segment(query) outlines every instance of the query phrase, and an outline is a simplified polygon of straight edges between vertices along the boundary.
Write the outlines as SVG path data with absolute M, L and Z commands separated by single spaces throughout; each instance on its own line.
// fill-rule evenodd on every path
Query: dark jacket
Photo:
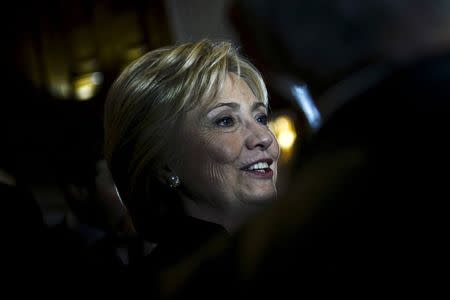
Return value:
M 324 294 L 360 295 L 361 289 L 369 294 L 392 292 L 413 293 L 418 290 L 431 291 L 429 287 L 441 285 L 440 270 L 446 255 L 444 249 L 446 199 L 449 199 L 447 172 L 450 151 L 447 141 L 449 132 L 448 117 L 450 113 L 450 55 L 422 59 L 406 66 L 389 66 L 389 71 L 377 81 L 356 93 L 334 112 L 310 143 L 303 147 L 289 194 L 266 214 L 260 216 L 243 229 L 227 244 L 212 255 L 207 255 L 201 260 L 191 260 L 192 267 L 183 270 L 173 268 L 168 278 L 187 272 L 179 289 L 166 289 L 163 295 L 186 297 L 220 290 L 223 298 L 240 295 L 247 296 L 281 297 L 285 295 Z M 208 276 L 211 257 L 215 257 L 216 265 L 225 266 L 223 276 Z

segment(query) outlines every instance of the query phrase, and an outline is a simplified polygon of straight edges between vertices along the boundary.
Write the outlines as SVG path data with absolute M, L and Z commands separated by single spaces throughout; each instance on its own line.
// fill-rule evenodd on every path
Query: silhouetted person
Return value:
M 1 273 L 5 280 L 6 285 L 13 284 L 23 284 L 33 281 L 36 275 L 40 274 L 46 263 L 46 245 L 45 241 L 46 227 L 41 210 L 34 196 L 28 186 L 15 176 L 13 172 L 8 172 L 4 168 L 0 170 L 0 199 L 2 204 L 0 211 L 1 215 L 0 222 L 1 249 L 0 251 L 2 259 L 1 268 Z
M 63 176 L 65 177 L 60 183 L 64 190 L 68 208 L 62 221 L 52 226 L 48 235 L 50 245 L 49 250 L 51 254 L 52 272 L 61 275 L 68 287 L 78 284 L 90 288 L 106 287 L 101 284 L 109 285 L 120 278 L 129 262 L 129 246 L 134 241 L 135 235 L 134 228 L 127 211 L 119 198 L 113 181 L 104 161 L 99 160 L 83 163 L 76 168 L 67 165 Z
M 449 1 L 426 2 L 422 1 L 251 1 L 236 1 L 235 8 L 241 18 L 241 30 L 247 33 L 245 42 L 251 46 L 270 70 L 289 79 L 285 87 L 295 88 L 299 81 L 308 85 L 323 117 L 323 123 L 303 148 L 287 196 L 243 229 L 232 242 L 218 241 L 160 276 L 164 296 L 207 295 L 220 289 L 223 298 L 236 295 L 274 297 L 309 294 L 358 295 L 392 292 L 404 295 L 425 291 L 430 294 L 445 286 L 441 277 L 445 253 L 443 249 L 446 218 L 443 214 L 449 191 L 445 182 L 449 150 L 446 141 L 449 127 L 446 120 L 450 110 L 450 62 Z

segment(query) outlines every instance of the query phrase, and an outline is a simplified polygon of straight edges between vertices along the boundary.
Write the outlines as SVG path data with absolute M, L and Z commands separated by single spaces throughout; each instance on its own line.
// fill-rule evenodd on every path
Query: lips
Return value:
M 244 173 L 253 178 L 258 179 L 271 179 L 273 176 L 273 171 L 270 167 L 274 160 L 270 159 L 260 159 L 248 164 L 247 164 L 243 167 L 240 169 L 245 172 Z
M 273 160 L 268 158 L 263 158 L 265 159 L 259 159 L 250 163 L 247 164 L 242 167 L 241 170 L 246 171 L 253 171 L 257 170 L 270 169 L 270 166 L 273 162 Z

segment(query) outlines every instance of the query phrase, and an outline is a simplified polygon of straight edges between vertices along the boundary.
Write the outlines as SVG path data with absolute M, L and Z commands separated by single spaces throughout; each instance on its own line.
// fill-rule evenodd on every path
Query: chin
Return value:
M 247 197 L 245 197 L 243 202 L 254 205 L 265 205 L 275 201 L 277 197 L 277 193 L 275 189 L 271 191 L 266 191 L 262 193 L 261 192 L 252 194 L 253 195 L 247 195 Z

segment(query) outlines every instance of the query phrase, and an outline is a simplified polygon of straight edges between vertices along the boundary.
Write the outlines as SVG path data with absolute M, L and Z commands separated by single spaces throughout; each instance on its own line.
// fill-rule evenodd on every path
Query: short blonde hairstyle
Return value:
M 106 101 L 104 119 L 105 141 L 104 154 L 122 197 L 127 206 L 133 206 L 136 197 L 148 201 L 149 183 L 154 181 L 159 168 L 169 161 L 173 152 L 171 142 L 176 132 L 176 125 L 187 111 L 199 105 L 207 105 L 209 100 L 213 99 L 221 89 L 229 72 L 234 73 L 246 82 L 256 97 L 267 105 L 268 104 L 267 91 L 261 75 L 251 63 L 238 54 L 237 50 L 228 42 L 214 42 L 207 40 L 162 48 L 149 52 L 126 67 L 110 88 Z

